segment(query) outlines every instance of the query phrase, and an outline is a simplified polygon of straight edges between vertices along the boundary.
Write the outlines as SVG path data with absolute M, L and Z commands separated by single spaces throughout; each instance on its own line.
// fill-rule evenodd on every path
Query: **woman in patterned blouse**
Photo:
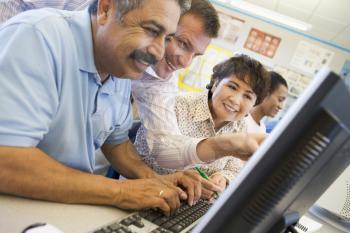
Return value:
M 246 127 L 244 117 L 254 106 L 262 102 L 267 93 L 267 89 L 269 85 L 269 78 L 265 69 L 261 63 L 245 55 L 240 55 L 231 58 L 217 65 L 213 69 L 213 73 L 211 81 L 207 87 L 209 91 L 205 93 L 194 93 L 177 96 L 175 110 L 180 131 L 185 136 L 203 139 L 199 143 L 205 145 L 197 148 L 206 150 L 211 152 L 207 158 L 202 159 L 202 161 L 211 161 L 200 165 L 203 170 L 209 175 L 212 181 L 218 184 L 223 188 L 235 177 L 244 164 L 244 161 L 248 159 L 247 155 L 239 153 L 236 148 L 242 147 L 239 143 L 249 143 L 249 135 L 246 132 Z M 163 155 L 143 155 L 146 153 L 141 153 L 143 156 L 144 161 L 159 173 L 169 173 L 175 171 L 175 169 L 160 167 L 162 160 L 168 159 Z M 144 150 L 142 143 L 143 139 L 142 135 L 138 135 L 135 144 L 136 148 L 140 151 Z M 260 137 L 263 141 L 264 135 L 261 134 L 253 136 Z M 248 140 L 233 140 L 239 138 L 246 137 Z M 184 166 L 193 166 L 193 164 L 184 164 Z M 228 151 L 235 151 L 236 153 L 228 153 Z M 236 150 L 232 150 L 234 146 Z

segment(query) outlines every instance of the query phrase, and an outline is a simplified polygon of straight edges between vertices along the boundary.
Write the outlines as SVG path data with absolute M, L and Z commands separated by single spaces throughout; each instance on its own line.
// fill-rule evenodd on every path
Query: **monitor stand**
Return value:
M 300 218 L 300 216 L 298 212 L 293 212 L 286 214 L 281 218 L 279 220 L 269 231 L 269 233 L 292 233 L 298 233 L 295 229 L 294 227 L 298 222 Z

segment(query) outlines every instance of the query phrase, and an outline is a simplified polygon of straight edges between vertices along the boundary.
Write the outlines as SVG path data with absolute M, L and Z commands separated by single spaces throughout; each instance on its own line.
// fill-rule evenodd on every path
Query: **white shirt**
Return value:
M 193 138 L 182 135 L 178 127 L 175 111 L 175 100 L 177 89 L 172 77 L 166 80 L 162 79 L 156 75 L 152 68 L 148 68 L 141 79 L 132 81 L 132 94 L 138 110 L 142 124 L 137 134 L 135 145 L 138 149 L 138 153 L 146 155 L 151 154 L 159 161 L 159 165 L 170 168 L 183 169 L 186 165 L 199 163 L 203 162 L 197 157 L 196 149 L 198 142 L 202 140 L 201 138 Z M 146 137 L 146 146 L 138 147 L 137 144 L 139 136 Z
M 245 119 L 247 127 L 247 132 L 252 133 L 266 133 L 266 127 L 263 121 L 261 120 L 259 123 L 259 124 L 252 118 L 251 114 L 247 114 L 249 115 L 245 117 Z
M 70 10 L 81 10 L 88 6 L 91 0 L 0 0 L 0 23 L 1 23 L 14 16 L 24 11 L 34 9 L 42 8 L 47 7 L 59 9 Z

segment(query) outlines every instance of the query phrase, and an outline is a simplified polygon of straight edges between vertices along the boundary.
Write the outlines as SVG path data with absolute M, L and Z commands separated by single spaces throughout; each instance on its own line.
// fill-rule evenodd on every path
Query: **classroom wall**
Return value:
M 334 52 L 335 53 L 329 67 L 339 74 L 346 60 L 350 58 L 350 53 L 343 49 L 320 42 L 317 38 L 313 39 L 299 33 L 298 32 L 269 23 L 263 21 L 249 16 L 218 5 L 214 3 L 214 5 L 217 9 L 235 17 L 239 18 L 245 21 L 244 25 L 242 27 L 237 41 L 235 44 L 219 39 L 215 40 L 213 43 L 239 53 L 245 53 L 257 59 L 266 65 L 272 67 L 277 64 L 285 67 L 305 75 L 310 76 L 310 74 L 291 66 L 290 62 L 300 41 L 305 41 Z M 275 55 L 272 59 L 244 48 L 244 44 L 252 27 L 281 38 L 281 42 Z

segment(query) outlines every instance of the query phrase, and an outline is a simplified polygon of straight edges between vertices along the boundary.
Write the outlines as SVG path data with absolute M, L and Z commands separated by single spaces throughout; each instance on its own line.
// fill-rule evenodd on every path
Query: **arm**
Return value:
M 65 166 L 56 161 L 37 148 L 1 147 L 0 148 L 0 192 L 38 199 L 68 203 L 114 204 L 117 205 L 117 200 L 115 200 L 120 191 L 118 187 L 114 181 L 103 177 L 82 172 Z
M 204 161 L 211 161 L 222 157 L 228 155 L 233 154 L 234 156 L 243 160 L 248 160 L 250 156 L 254 153 L 265 138 L 267 134 L 257 133 L 231 133 L 219 135 L 205 139 L 200 142 L 197 147 L 197 152 L 200 158 Z
M 102 148 L 101 148 L 104 154 L 109 161 L 112 165 L 114 169 L 124 176 L 131 179 L 140 178 L 154 178 L 158 176 L 151 168 L 146 165 L 138 155 L 136 150 L 131 142 L 129 141 L 118 145 L 104 144 Z
M 132 81 L 132 90 L 134 99 L 136 103 L 142 124 L 142 142 L 138 141 L 140 129 L 135 144 L 139 144 L 146 145 L 147 149 L 144 149 L 138 146 L 137 148 L 140 153 L 144 155 L 150 155 L 154 157 L 160 166 L 176 169 L 182 169 L 189 164 L 201 163 L 202 161 L 196 156 L 196 149 L 197 143 L 202 139 L 187 137 L 182 135 L 179 129 L 175 112 L 175 90 L 176 86 L 169 81 L 162 81 L 155 79 L 149 80 L 147 74 L 140 80 Z
M 69 203 L 99 204 L 110 205 L 125 209 L 137 209 L 153 207 L 157 207 L 163 210 L 167 215 L 179 207 L 180 203 L 179 198 L 180 190 L 174 186 L 161 182 L 157 179 L 142 179 L 136 180 L 118 181 L 101 176 L 85 173 L 65 166 L 59 163 L 37 148 L 0 147 L 0 192 L 8 194 L 58 202 Z M 164 192 L 162 196 L 158 195 L 161 189 Z

